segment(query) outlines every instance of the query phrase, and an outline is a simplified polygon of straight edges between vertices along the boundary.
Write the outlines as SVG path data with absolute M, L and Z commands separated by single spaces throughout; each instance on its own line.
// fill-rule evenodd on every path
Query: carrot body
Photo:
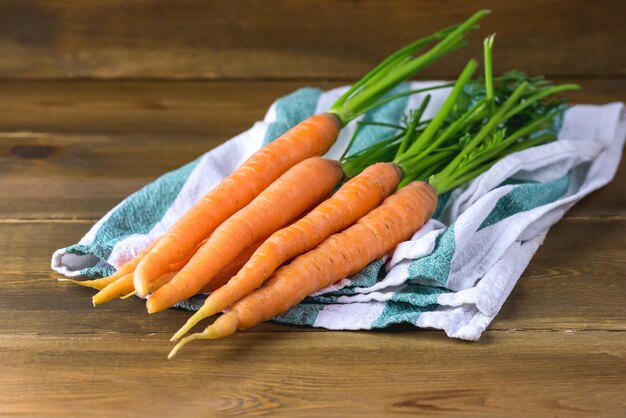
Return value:
M 361 173 L 344 184 L 333 196 L 326 200 L 298 221 L 274 233 L 262 244 L 238 273 L 228 283 L 209 296 L 200 310 L 194 314 L 172 339 L 176 339 L 201 320 L 225 309 L 260 286 L 272 273 L 286 261 L 313 248 L 332 234 L 352 225 L 359 219 L 375 208 L 387 197 L 395 191 L 400 179 L 400 174 L 395 164 L 379 163 L 368 167 Z
M 201 289 L 200 293 L 205 293 L 214 292 L 229 282 L 249 259 L 258 247 L 262 244 L 263 240 L 260 240 L 255 243 L 244 250 L 227 266 L 222 270 L 207 284 Z
M 97 293 L 92 297 L 92 302 L 94 306 L 98 305 L 103 304 L 113 299 L 126 295 L 134 290 L 133 283 L 133 272 L 120 278 L 114 282 L 109 284 Z
M 393 249 L 397 244 L 410 238 L 432 215 L 436 207 L 437 197 L 436 191 L 426 182 L 413 182 L 386 199 L 380 206 L 363 217 L 354 225 L 342 232 L 331 236 L 316 248 L 296 258 L 289 264 L 278 269 L 263 288 L 257 290 L 234 304 L 229 311 L 221 316 L 202 333 L 190 335 L 181 341 L 171 354 L 172 356 L 185 343 L 194 339 L 212 339 L 224 337 L 239 329 L 248 328 L 283 313 L 300 302 L 308 295 L 320 290 L 341 279 L 357 272 L 376 259 L 381 257 Z
M 79 282 L 81 281 L 72 281 L 79 285 L 96 289 L 100 291 L 91 298 L 94 305 L 103 304 L 111 300 L 128 294 L 134 291 L 133 278 L 134 280 L 132 269 L 131 272 L 121 277 L 115 277 L 118 273 L 104 278 Z M 201 245 L 206 242 L 206 238 L 198 245 L 191 252 L 185 259 L 180 262 L 168 265 L 168 271 L 175 273 L 165 273 L 172 276 L 183 267 L 185 263 L 197 252 Z M 130 262 L 123 265 L 126 266 L 133 261 Z M 118 294 L 126 290 L 126 293 Z
M 147 293 L 148 283 L 165 273 L 168 265 L 181 259 L 200 241 L 206 237 L 228 218 L 244 207 L 290 168 L 309 157 L 324 154 L 336 140 L 341 124 L 335 115 L 323 114 L 311 117 L 297 125 L 277 139 L 252 155 L 228 177 L 208 193 L 174 224 L 153 249 L 142 259 L 137 267 L 135 277 L 135 287 L 141 296 Z
M 188 262 L 199 250 L 203 245 L 207 242 L 208 238 L 206 238 L 199 243 L 180 261 L 169 264 L 168 269 L 167 267 L 167 272 L 176 272 L 182 269 Z
M 264 240 L 259 240 L 259 241 L 246 249 L 242 252 L 227 266 L 222 270 L 206 285 L 200 290 L 200 293 L 206 293 L 213 292 L 227 283 L 241 268 L 250 258 L 253 253 L 261 244 Z M 155 281 L 150 283 L 150 293 L 155 291 L 167 283 L 169 283 L 178 272 L 179 271 L 172 271 L 174 272 L 164 274 Z
M 330 193 L 344 175 L 338 162 L 318 157 L 312 157 L 294 166 L 264 191 L 247 206 L 235 214 L 216 229 L 206 243 L 172 281 L 157 290 L 147 302 L 148 313 L 155 313 L 195 294 L 221 270 L 234 260 L 240 252 L 261 238 L 268 236 L 294 219 Z
M 124 298 L 135 293 L 133 282 L 133 272 L 107 285 L 100 289 L 98 293 L 92 297 L 93 306 L 100 305 L 120 297 Z M 213 281 L 203 288 L 201 292 L 211 292 L 218 288 L 228 281 L 241 267 L 248 259 L 261 242 L 258 242 L 245 250 L 230 264 L 223 270 L 215 276 L 215 284 Z M 170 281 L 177 274 L 181 267 L 181 262 L 169 265 L 170 272 L 164 274 L 156 280 L 150 283 L 151 292 L 159 288 Z M 188 257 L 189 259 L 198 250 L 199 246 L 197 246 Z

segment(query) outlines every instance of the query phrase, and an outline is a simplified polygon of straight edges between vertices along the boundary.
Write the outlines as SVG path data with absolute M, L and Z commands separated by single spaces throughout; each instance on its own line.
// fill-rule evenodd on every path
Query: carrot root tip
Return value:
M 65 278 L 58 278 L 57 281 L 63 283 L 69 283 L 77 285 L 84 287 L 92 288 L 97 290 L 101 290 L 98 286 L 94 285 L 91 280 L 82 281 L 73 279 Z
M 209 326 L 206 330 L 201 333 L 195 333 L 185 337 L 175 345 L 168 355 L 168 360 L 174 357 L 178 352 L 181 348 L 191 341 L 198 339 L 210 339 L 210 335 L 206 332 L 211 328 Z
M 120 297 L 120 299 L 126 299 L 132 296 L 137 294 L 137 291 L 135 290 L 125 295 Z
M 135 282 L 134 284 L 138 295 L 145 297 L 149 294 L 150 288 L 149 290 L 149 286 L 145 286 L 143 283 L 139 285 Z
M 156 313 L 164 309 L 159 307 L 158 307 L 151 298 L 148 298 L 146 301 L 146 308 L 148 313 L 151 314 Z M 138 293 L 141 297 L 141 292 L 138 291 Z
M 172 342 L 177 340 L 185 334 L 200 321 L 214 314 L 216 312 L 212 312 L 211 306 L 207 305 L 203 305 L 200 309 L 191 316 L 187 321 L 170 339 Z

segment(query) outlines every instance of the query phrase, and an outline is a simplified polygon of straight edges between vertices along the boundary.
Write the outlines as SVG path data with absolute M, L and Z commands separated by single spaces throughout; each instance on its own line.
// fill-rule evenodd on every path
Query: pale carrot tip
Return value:
M 94 308 L 97 306 L 96 300 L 93 298 L 92 299 L 92 304 Z
M 188 336 L 184 338 L 179 342 L 173 348 L 168 355 L 168 360 L 174 357 L 181 348 L 189 342 L 198 339 L 208 339 L 210 338 L 207 332 L 210 327 L 208 327 L 204 332 L 200 333 L 196 333 Z
M 137 287 L 137 283 L 135 283 L 135 286 L 137 294 L 143 297 L 145 297 L 148 295 L 149 291 L 149 289 L 145 286 L 142 284 L 138 286 Z
M 148 313 L 151 314 L 156 313 L 164 309 L 157 306 L 156 307 L 154 302 L 151 302 L 152 299 L 148 298 L 146 302 L 146 308 Z
M 131 292 L 126 295 L 120 297 L 120 299 L 126 299 L 132 296 L 137 294 L 137 291 L 135 290 Z
M 187 321 L 170 339 L 172 342 L 177 340 L 185 334 L 194 326 L 199 322 L 207 317 L 212 315 L 211 310 L 209 305 L 203 305 L 199 310 L 190 317 Z
M 75 284 L 84 287 L 93 288 L 97 290 L 99 290 L 91 284 L 92 280 L 81 281 L 67 278 L 57 278 L 58 282 Z

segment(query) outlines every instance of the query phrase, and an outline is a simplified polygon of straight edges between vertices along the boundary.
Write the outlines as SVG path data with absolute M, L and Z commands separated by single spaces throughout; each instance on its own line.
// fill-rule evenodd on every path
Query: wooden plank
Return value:
M 622 279 L 624 270 L 626 243 L 626 221 L 610 219 L 565 219 L 551 229 L 544 243 L 533 258 L 492 325 L 496 329 L 524 329 L 528 327 L 535 329 L 592 329 L 608 327 L 615 330 L 626 330 L 624 319 L 624 307 L 626 303 L 626 285 Z
M 5 99 L 0 104 L 0 217 L 7 218 L 69 218 L 96 219 L 128 195 L 162 174 L 188 162 L 260 120 L 268 107 L 275 99 L 302 86 L 300 82 L 248 82 L 244 83 L 222 82 L 141 83 L 137 82 L 18 82 L 1 84 Z M 623 215 L 626 207 L 625 172 L 621 170 L 615 182 L 590 197 L 572 212 L 578 215 Z M 572 97 L 578 102 L 605 102 L 626 97 L 626 80 L 588 80 L 582 82 L 584 90 Z M 322 88 L 335 87 L 338 83 L 312 83 Z
M 24 133 L 26 134 L 0 136 L 0 161 L 0 219 L 83 219 L 94 220 L 100 217 L 122 200 L 162 174 L 186 164 L 222 141 L 223 136 L 197 135 L 147 135 L 139 134 L 105 135 L 90 134 L 78 135 Z M 622 164 L 614 181 L 604 188 L 590 195 L 572 209 L 567 216 L 626 216 L 626 162 Z
M 591 220 L 564 220 L 552 230 L 492 326 L 496 330 L 532 329 L 537 330 L 593 329 L 598 330 L 626 331 L 623 318 L 623 307 L 626 303 L 626 283 L 622 278 L 626 263 L 623 254 L 626 247 L 626 220 L 599 219 Z M 172 334 L 188 318 L 188 312 L 172 310 L 152 316 L 146 315 L 143 303 L 137 299 L 113 302 L 95 309 L 91 307 L 90 298 L 95 291 L 75 286 L 59 284 L 49 266 L 51 253 L 54 249 L 76 242 L 89 226 L 85 223 L 63 222 L 21 222 L 17 223 L 0 223 L 0 252 L 5 260 L 0 287 L 0 316 L 0 334 L 28 334 L 51 335 L 71 333 L 132 333 L 143 335 L 150 333 Z M 298 328 L 276 326 L 270 330 L 290 331 Z
M 449 76 L 459 71 L 470 56 L 479 56 L 481 49 L 481 38 L 493 32 L 498 32 L 496 68 L 500 70 L 521 67 L 535 73 L 581 75 L 626 75 L 626 34 L 623 30 L 624 3 L 620 0 L 573 1 L 567 0 L 533 0 L 504 2 L 494 0 L 454 1 L 374 0 L 365 2 L 322 0 L 303 2 L 296 0 L 276 0 L 271 3 L 245 0 L 235 2 L 187 0 L 172 2 L 149 0 L 126 2 L 111 0 L 72 2 L 26 0 L 8 0 L 0 3 L 0 77 L 7 79 L 86 78 L 153 78 L 168 79 L 202 78 L 206 79 L 241 78 L 354 78 L 362 74 L 389 53 L 412 40 L 463 20 L 481 7 L 491 8 L 495 13 L 484 21 L 483 28 L 472 36 L 473 45 L 425 72 L 427 76 Z
M 328 89 L 344 85 L 349 82 L 298 81 L 254 82 L 10 82 L 0 83 L 4 98 L 0 103 L 0 132 L 74 133 L 109 134 L 119 133 L 172 134 L 202 134 L 221 135 L 224 140 L 248 128 L 257 120 L 261 120 L 272 102 L 302 87 L 308 86 Z M 594 103 L 599 104 L 616 101 L 626 101 L 626 79 L 606 79 L 596 80 L 567 78 L 559 81 L 580 83 L 583 91 L 568 93 L 574 103 Z
M 620 416 L 625 411 L 626 333 L 604 332 L 489 332 L 478 344 L 454 341 L 437 332 L 413 333 L 330 332 L 326 333 L 242 333 L 230 339 L 194 344 L 170 362 L 165 359 L 165 337 L 160 335 L 140 337 L 101 335 L 0 337 L 0 361 L 4 365 L 0 378 L 0 402 L 3 414 L 36 416 L 206 416 L 263 415 L 297 417 L 393 416 L 552 417 Z

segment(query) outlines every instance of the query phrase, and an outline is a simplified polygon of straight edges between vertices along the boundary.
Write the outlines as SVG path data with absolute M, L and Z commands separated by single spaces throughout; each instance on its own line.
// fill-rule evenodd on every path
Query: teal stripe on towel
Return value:
M 483 229 L 517 213 L 528 211 L 555 201 L 564 196 L 568 189 L 569 185 L 569 174 L 556 180 L 544 183 L 530 182 L 518 185 L 506 195 L 500 198 L 488 217 L 484 220 L 479 229 Z
M 435 248 L 432 253 L 427 256 L 413 261 L 409 267 L 409 275 L 411 278 L 435 281 L 441 285 L 445 285 L 449 276 L 451 264 L 456 248 L 454 223 L 438 238 Z

